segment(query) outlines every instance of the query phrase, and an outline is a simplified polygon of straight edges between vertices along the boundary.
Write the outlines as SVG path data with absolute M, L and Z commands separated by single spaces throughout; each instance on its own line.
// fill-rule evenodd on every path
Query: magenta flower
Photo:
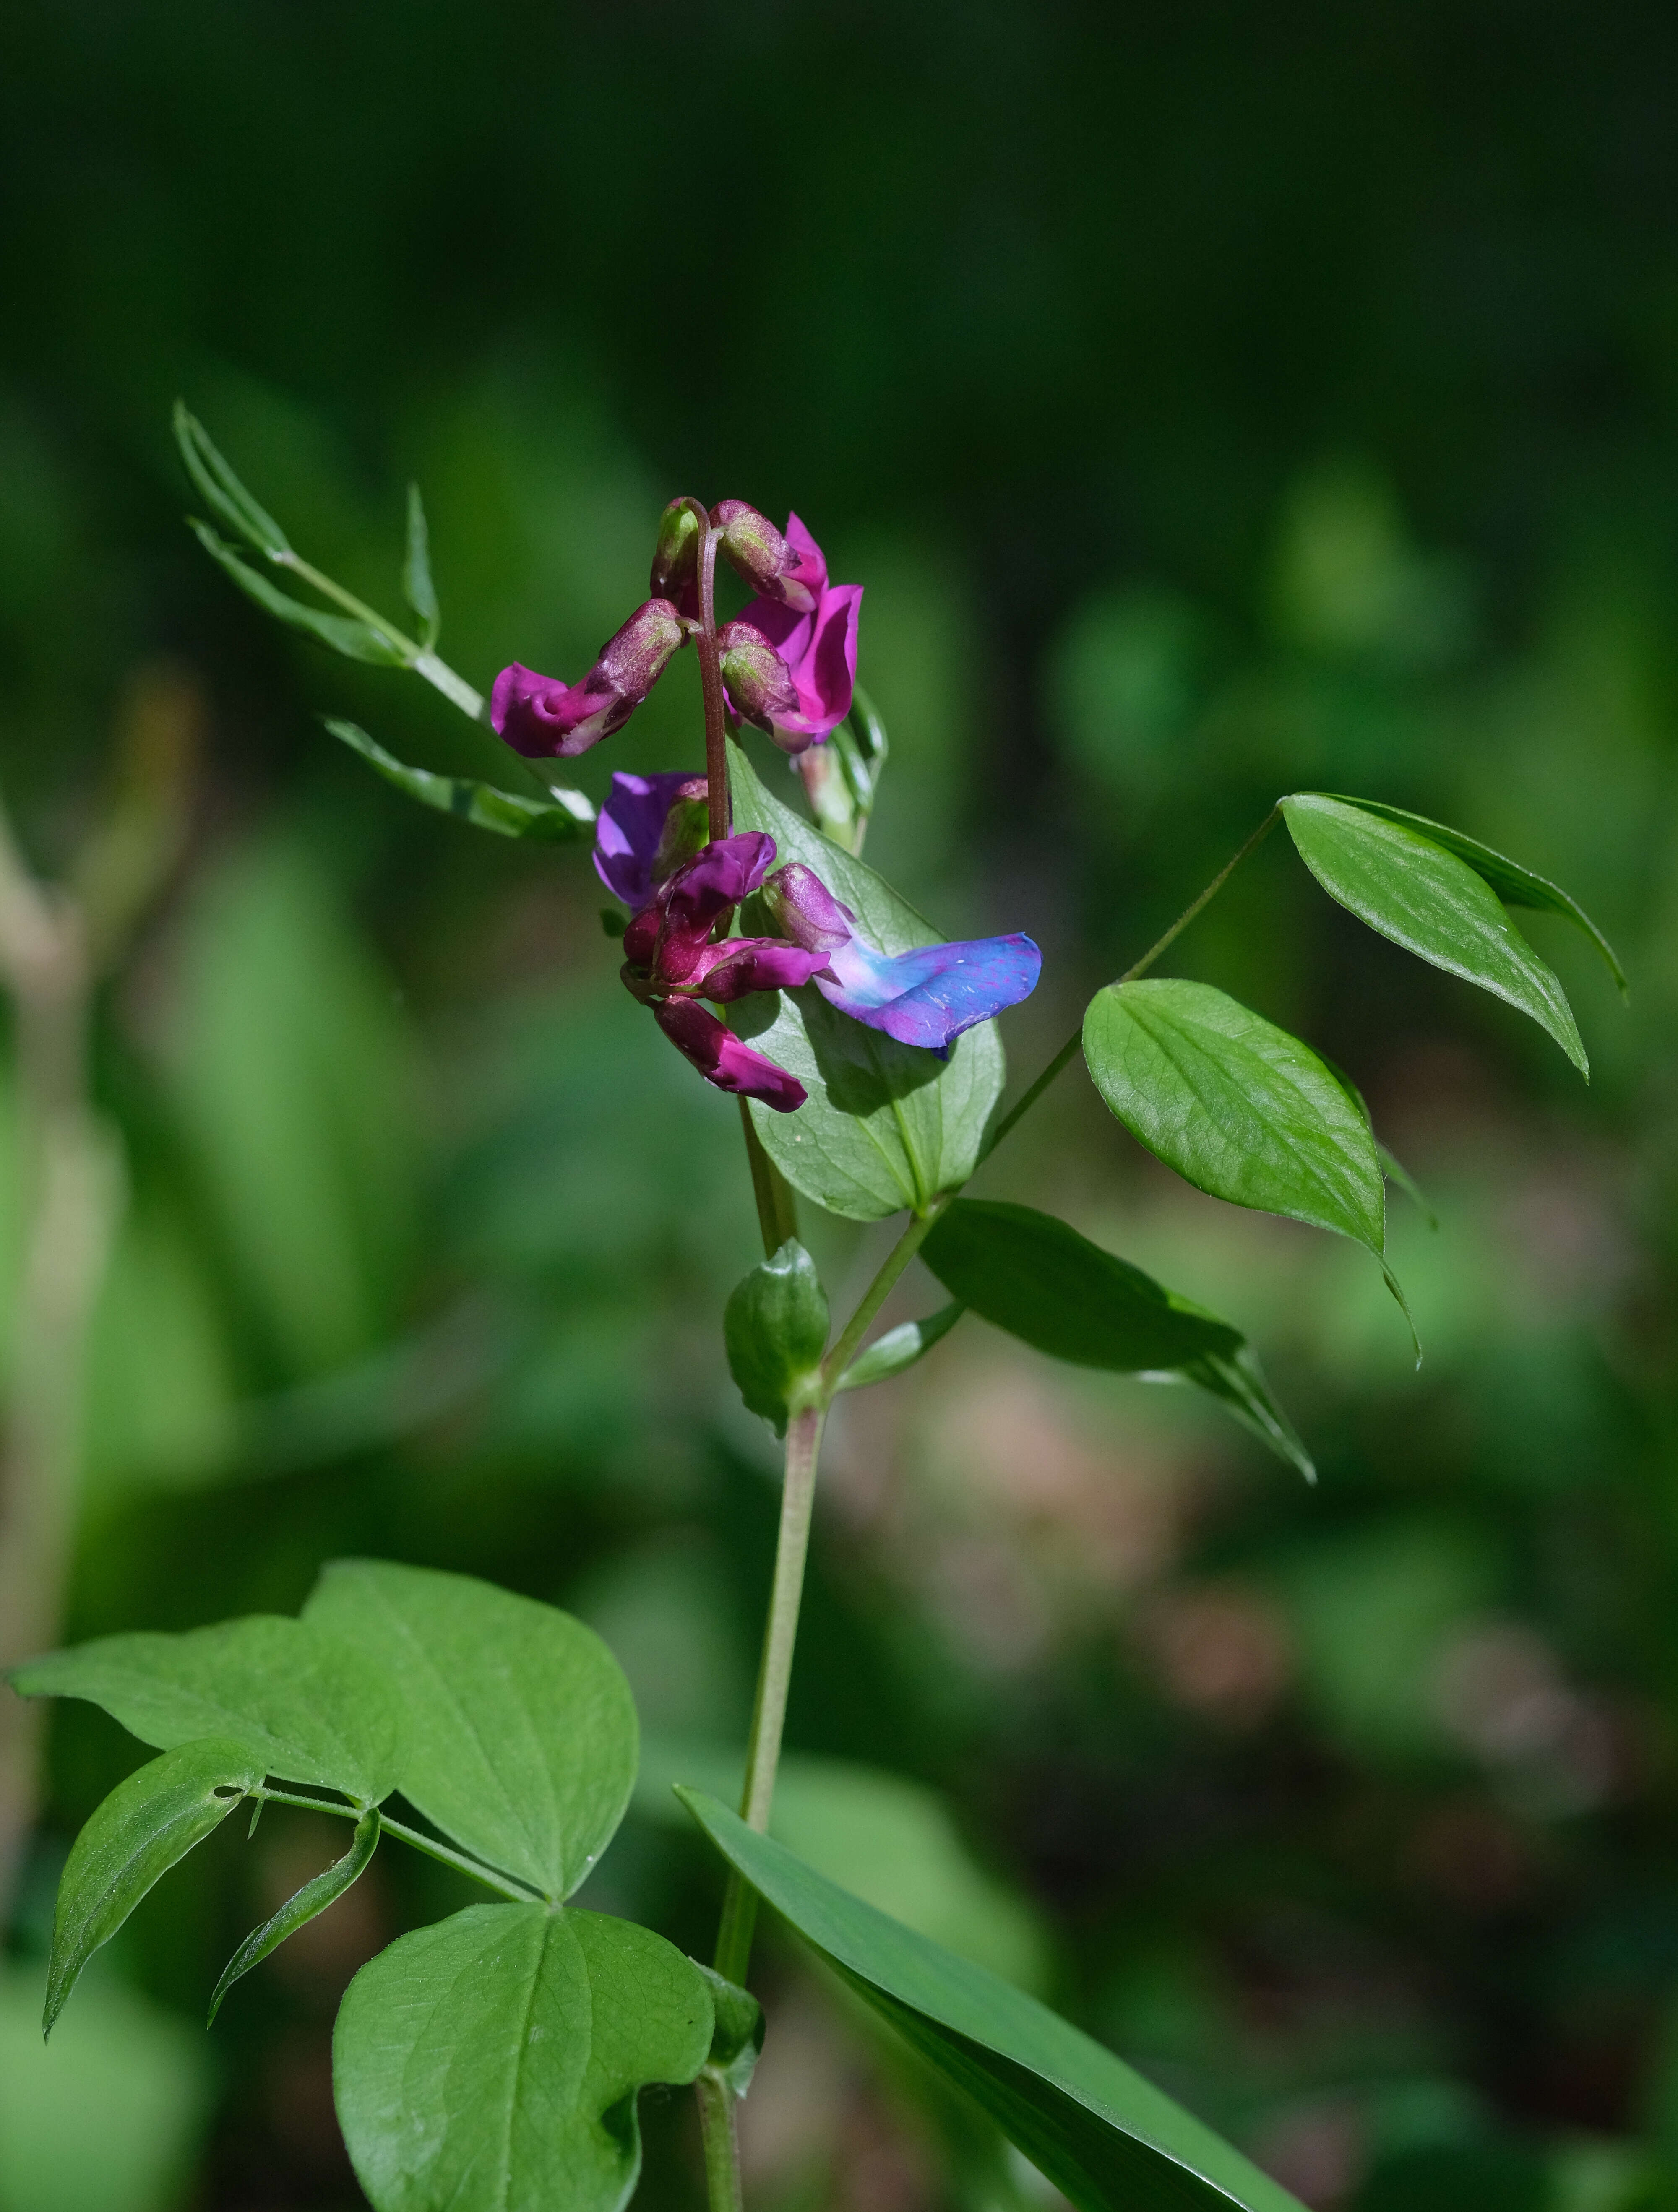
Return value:
M 594 665 L 578 685 L 569 685 L 514 663 L 499 672 L 491 692 L 490 725 L 514 749 L 530 757 L 575 757 L 622 726 L 648 693 L 687 635 L 674 607 L 656 597 L 641 606 L 601 649 Z
M 757 593 L 802 613 L 815 612 L 828 581 L 825 558 L 812 536 L 795 515 L 789 515 L 787 533 L 779 532 L 767 518 L 742 501 L 722 501 L 709 512 L 712 522 L 721 532 L 720 551 Z
M 764 881 L 763 897 L 775 920 L 791 939 L 824 958 L 812 980 L 829 1003 L 853 1018 L 908 1043 L 945 1054 L 958 1035 L 1029 996 L 1039 979 L 1042 956 L 1035 942 L 1024 933 L 943 943 L 890 956 L 879 951 L 860 933 L 854 913 L 840 902 L 807 866 L 790 862 Z
M 724 1024 L 691 1000 L 671 999 L 654 1006 L 654 1018 L 665 1033 L 714 1087 L 759 1101 L 777 1112 L 790 1113 L 803 1106 L 808 1096 L 803 1085 L 793 1077 L 735 1036 Z
M 721 636 L 731 705 L 742 718 L 766 729 L 782 750 L 795 755 L 824 738 L 850 712 L 855 677 L 861 586 L 830 586 L 824 555 L 797 516 L 789 514 L 785 542 L 799 565 L 779 575 L 772 587 L 751 602 Z M 785 670 L 785 685 L 764 678 L 760 647 L 770 647 Z M 729 665 L 729 641 L 739 678 Z

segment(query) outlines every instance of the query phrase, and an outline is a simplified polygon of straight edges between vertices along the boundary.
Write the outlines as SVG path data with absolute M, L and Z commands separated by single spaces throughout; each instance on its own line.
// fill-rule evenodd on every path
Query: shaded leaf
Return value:
M 1414 830 L 1463 861 L 1487 883 L 1505 905 L 1553 912 L 1573 922 L 1590 938 L 1605 962 L 1623 996 L 1628 995 L 1626 980 L 1620 961 L 1604 934 L 1576 901 L 1559 886 L 1459 831 L 1410 811 L 1371 800 L 1340 794 L 1301 794 L 1328 800 Z
M 683 1801 L 727 1861 L 918 2053 L 988 2110 L 1021 2150 L 1084 2212 L 1228 2212 L 1231 2203 L 1250 2212 L 1297 2212 L 1296 2200 L 1230 2146 L 1110 2052 L 1009 1984 L 863 1904 L 700 1792 L 683 1790 Z
M 401 667 L 409 665 L 409 657 L 399 646 L 360 618 L 323 611 L 290 596 L 252 568 L 207 525 L 193 519 L 189 525 L 203 547 L 249 598 L 284 624 L 347 658 L 379 665 Z
M 1183 1364 L 1180 1370 L 1148 1374 L 1148 1381 L 1185 1381 L 1197 1385 L 1219 1398 L 1243 1425 L 1314 1485 L 1317 1472 L 1310 1453 L 1274 1395 L 1251 1345 L 1243 1344 L 1231 1353 L 1209 1352 Z
M 829 1304 L 813 1264 L 802 1245 L 790 1239 L 770 1258 L 757 1265 L 731 1293 L 725 1310 L 724 1337 L 730 1370 L 747 1408 L 773 1423 L 778 1434 L 784 1433 L 791 1402 L 801 1388 L 817 1378 L 830 1328 Z
M 639 1736 L 633 1699 L 617 1662 L 595 1633 L 566 1613 L 472 1577 L 374 1561 L 343 1560 L 326 1567 L 305 1609 L 305 1622 L 326 1627 L 387 1669 L 404 1700 L 410 1742 L 402 1792 L 429 1820 L 468 1850 L 554 1899 L 569 1894 L 587 1876 L 617 1828 L 635 1784 Z
M 958 1301 L 951 1303 L 927 1318 L 899 1324 L 862 1349 L 836 1384 L 836 1393 L 866 1387 L 897 1376 L 916 1362 L 951 1330 L 967 1309 Z
M 82 1829 L 69 1855 L 59 1882 L 42 2027 L 49 2034 L 88 1957 L 115 1934 L 157 1881 L 220 1825 L 242 1797 L 263 1782 L 262 1764 L 240 1742 L 211 1739 L 182 1744 L 132 1773 L 101 1802 Z
M 702 1964 L 697 1966 L 710 1991 L 715 2021 L 707 2063 L 717 2069 L 731 2093 L 739 2099 L 746 2096 L 763 2047 L 766 2026 L 762 2006 L 751 1994 Z
M 810 1095 L 804 1108 L 787 1115 L 752 1104 L 753 1126 L 770 1158 L 793 1188 L 833 1212 L 864 1221 L 925 1206 L 934 1195 L 964 1183 L 977 1164 L 984 1128 L 1003 1085 L 1005 1061 L 994 1021 L 983 1023 L 956 1040 L 946 1062 L 927 1050 L 907 1046 L 837 1012 L 812 988 L 742 1001 L 733 1015 L 737 1031 L 802 1081 Z M 870 869 L 773 798 L 761 785 L 744 752 L 736 745 L 730 755 L 737 829 L 764 830 L 775 839 L 779 860 L 802 860 L 854 912 L 867 938 L 890 955 L 942 941 L 939 934 Z
M 173 409 L 173 430 L 183 463 L 193 483 L 211 509 L 258 550 L 271 555 L 284 555 L 291 550 L 283 532 L 247 490 L 201 424 L 179 398 Z
M 405 764 L 386 751 L 355 723 L 337 718 L 322 717 L 330 732 L 369 763 L 385 780 L 423 805 L 508 837 L 554 842 L 571 842 L 588 835 L 594 821 L 594 808 L 582 793 L 556 787 L 553 801 L 546 801 L 508 793 L 475 779 L 443 775 Z
M 76 1696 L 100 1705 L 142 1741 L 166 1749 L 211 1736 L 240 1745 L 265 1774 L 295 1783 L 327 1785 L 362 1805 L 380 1801 L 395 1787 L 403 1766 L 404 1717 L 392 1682 L 381 1665 L 318 1624 L 277 1616 L 255 1615 L 183 1633 L 141 1632 L 107 1637 L 22 1664 L 9 1678 L 21 1695 Z
M 636 2097 L 645 2084 L 690 2082 L 707 2061 L 714 2028 L 711 1990 L 702 1972 L 662 1938 L 630 1923 L 574 1909 L 553 1911 L 536 1904 L 477 1905 L 400 1939 L 357 1973 L 343 2002 L 333 2039 L 335 2098 L 345 2142 L 358 2179 L 377 2212 L 618 2212 L 634 2189 L 641 2161 Z
M 1187 981 L 1149 980 L 1104 988 L 1090 1004 L 1084 1024 L 1084 1051 L 1092 1078 L 1111 1110 L 1140 1142 L 1195 1186 L 1233 1204 L 1281 1213 L 1345 1235 L 1381 1255 L 1385 1234 L 1383 1182 L 1365 1115 L 1331 1069 L 1304 1044 L 1210 986 Z
M 1354 803 L 1310 793 L 1292 795 L 1280 803 L 1294 843 L 1309 869 L 1331 896 L 1371 927 L 1423 960 L 1485 989 L 1530 1017 L 1549 1033 L 1583 1074 L 1590 1072 L 1585 1052 L 1561 983 L 1514 928 L 1485 877 L 1453 852 L 1407 823 L 1374 814 Z
M 244 1941 L 223 1972 L 212 1995 L 206 2026 L 213 2025 L 222 2002 L 231 1987 L 295 1933 L 325 1911 L 354 1884 L 373 1858 L 381 1832 L 379 1811 L 370 1808 L 357 1822 L 349 1851 L 304 1886 Z
M 402 584 L 408 605 L 420 618 L 422 643 L 428 649 L 435 646 L 441 630 L 441 613 L 429 564 L 429 531 L 418 483 L 410 482 L 408 489 L 407 531 Z

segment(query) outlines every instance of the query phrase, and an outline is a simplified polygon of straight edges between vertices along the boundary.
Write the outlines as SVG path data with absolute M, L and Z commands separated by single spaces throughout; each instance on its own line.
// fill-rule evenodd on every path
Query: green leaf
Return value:
M 407 533 L 402 584 L 408 605 L 421 619 L 421 641 L 428 651 L 435 645 L 441 629 L 441 612 L 429 565 L 429 532 L 418 483 L 410 482 L 408 490 Z
M 410 661 L 403 649 L 362 620 L 315 609 L 286 593 L 242 560 L 208 525 L 193 519 L 189 524 L 203 547 L 247 596 L 284 624 L 347 658 L 379 665 L 404 667 Z
M 271 555 L 285 555 L 292 550 L 280 526 L 253 498 L 197 419 L 178 398 L 173 410 L 173 430 L 183 463 L 194 485 L 213 511 L 259 550 Z
M 255 1615 L 179 1634 L 146 1632 L 112 1636 L 24 1663 L 8 1678 L 22 1696 L 77 1696 L 100 1705 L 142 1741 L 166 1749 L 210 1736 L 239 1744 L 267 1775 L 299 1784 L 325 1785 L 362 1805 L 380 1802 L 396 1786 L 403 1767 L 404 1716 L 386 1669 L 318 1624 L 277 1616 Z
M 1005 1062 L 994 1022 L 985 1022 L 958 1039 L 946 1062 L 926 1050 L 901 1043 L 829 1007 L 813 986 L 795 993 L 762 995 L 735 1008 L 734 1028 L 805 1085 L 810 1097 L 799 1112 L 781 1115 L 753 1103 L 753 1125 L 769 1157 L 796 1189 L 833 1212 L 863 1221 L 881 1218 L 904 1208 L 921 1209 L 939 1193 L 961 1186 L 974 1172 L 986 1124 L 1002 1088 Z M 741 749 L 730 751 L 736 826 L 772 835 L 780 860 L 803 861 L 854 912 L 866 936 L 890 955 L 941 940 L 937 933 L 872 871 L 776 800 L 763 787 Z
M 782 1435 L 793 1401 L 817 1379 L 830 1325 L 828 1301 L 811 1257 L 796 1240 L 787 1240 L 771 1258 L 757 1265 L 731 1293 L 725 1310 L 724 1336 L 730 1371 L 748 1409 L 767 1419 Z
M 561 1611 L 469 1577 L 373 1561 L 345 1560 L 328 1565 L 305 1608 L 304 1621 L 325 1626 L 387 1668 L 404 1699 L 410 1738 L 402 1793 L 459 1845 L 555 1900 L 568 1895 L 586 1878 L 617 1829 L 634 1786 L 639 1735 L 632 1695 L 617 1661 L 593 1632 Z
M 1230 2146 L 1110 2052 L 1010 1984 L 862 1903 L 699 1792 L 683 1790 L 683 1801 L 727 1861 L 918 2053 L 988 2110 L 1021 2150 L 1084 2212 L 1229 2212 L 1231 2203 L 1249 2212 L 1298 2212 L 1295 2199 Z
M 382 1829 L 378 1809 L 369 1808 L 356 1824 L 349 1851 L 304 1886 L 245 1940 L 223 1971 L 212 1996 L 206 2026 L 212 2026 L 223 2000 L 232 1985 L 277 1948 L 287 1938 L 321 1914 L 351 1887 L 372 1860 Z
M 1623 997 L 1629 994 L 1623 969 L 1609 942 L 1580 905 L 1559 886 L 1462 833 L 1410 811 L 1371 800 L 1340 794 L 1302 794 L 1313 799 L 1322 799 L 1410 829 L 1461 859 L 1491 887 L 1505 905 L 1553 912 L 1573 922 L 1589 937 L 1603 958 Z
M 746 2096 L 763 2047 L 765 2028 L 763 2008 L 751 1994 L 702 1964 L 697 1967 L 710 1990 L 715 2022 L 707 2063 L 715 2067 L 736 2099 Z
M 1410 1173 L 1388 1148 L 1377 1140 L 1376 1147 L 1377 1158 L 1385 1177 L 1406 1194 L 1422 1214 L 1430 1228 L 1437 1231 L 1439 1226 L 1438 1218 L 1422 1190 Z
M 159 1878 L 218 1826 L 243 1796 L 263 1782 L 262 1764 L 239 1741 L 211 1739 L 184 1743 L 133 1772 L 100 1803 L 82 1828 L 68 1857 L 59 1884 L 43 2018 L 43 2031 L 48 2035 L 92 1953 L 113 1936 Z
M 385 780 L 423 805 L 508 837 L 552 842 L 571 842 L 589 834 L 594 820 L 594 809 L 583 793 L 557 787 L 551 802 L 512 793 L 474 779 L 451 776 L 406 765 L 382 748 L 356 725 L 343 719 L 322 717 L 328 731 L 371 764 Z
M 1096 994 L 1085 1014 L 1082 1043 L 1091 1076 L 1110 1109 L 1141 1143 L 1193 1185 L 1231 1203 L 1280 1213 L 1347 1236 L 1381 1256 L 1385 1235 L 1383 1180 L 1365 1115 L 1329 1067 L 1303 1043 L 1211 987 L 1189 981 L 1150 980 L 1108 987 Z
M 713 2002 L 705 1976 L 670 1944 L 647 1929 L 592 1912 L 532 1905 L 477 1905 L 400 1939 L 357 1973 L 344 1998 L 334 2034 L 334 2083 L 338 2117 L 353 2166 L 376 2212 L 617 2212 L 633 2192 L 641 2163 L 636 2096 L 645 2084 L 690 2082 L 706 2062 L 713 2035 Z
M 907 1322 L 888 1331 L 860 1351 L 835 1386 L 836 1393 L 866 1387 L 895 1377 L 916 1362 L 951 1330 L 967 1309 L 957 1300 L 923 1320 Z
M 1313 1480 L 1311 1460 L 1277 1404 L 1240 1332 L 1045 1213 L 1012 1203 L 960 1199 L 945 1210 L 921 1249 L 921 1258 L 947 1289 L 983 1318 L 1053 1357 L 1110 1371 L 1192 1381 L 1219 1398 L 1270 1447 Z
M 1485 877 L 1450 850 L 1401 822 L 1377 817 L 1356 804 L 1308 793 L 1280 802 L 1297 850 L 1329 896 L 1375 930 L 1429 963 L 1479 986 L 1528 1015 L 1551 1035 L 1581 1073 L 1589 1075 L 1589 1061 L 1565 993 L 1558 979 L 1513 927 Z

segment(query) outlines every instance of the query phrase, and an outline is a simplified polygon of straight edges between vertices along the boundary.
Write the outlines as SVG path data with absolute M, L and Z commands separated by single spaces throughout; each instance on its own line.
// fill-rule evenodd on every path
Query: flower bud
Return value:
M 720 532 L 719 550 L 756 592 L 777 597 L 777 582 L 794 559 L 785 537 L 764 515 L 740 500 L 725 500 L 711 509 L 711 522 Z
M 656 886 L 702 850 L 709 838 L 708 785 L 705 776 L 687 777 L 677 787 L 663 824 L 651 867 L 652 881 Z
M 696 586 L 699 522 L 691 505 L 683 497 L 671 501 L 660 519 L 650 577 L 650 592 L 654 598 L 674 604 L 684 614 L 697 618 Z
M 854 933 L 854 917 L 829 890 L 810 867 L 794 861 L 783 866 L 767 878 L 762 887 L 762 898 L 777 925 L 792 943 L 812 951 L 831 953 L 849 942 Z
M 718 636 L 720 670 L 732 708 L 741 719 L 767 731 L 774 731 L 777 719 L 798 712 L 798 696 L 789 669 L 763 634 L 751 624 L 738 619 L 726 625 Z
M 598 677 L 632 708 L 644 700 L 677 650 L 686 641 L 686 633 L 674 610 L 665 599 L 654 598 L 643 605 L 602 647 L 594 669 L 584 682 L 591 686 Z

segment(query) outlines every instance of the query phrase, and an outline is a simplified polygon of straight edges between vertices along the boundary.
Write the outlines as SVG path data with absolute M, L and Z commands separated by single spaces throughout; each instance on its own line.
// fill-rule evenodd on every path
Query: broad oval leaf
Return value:
M 1459 858 L 1486 881 L 1505 905 L 1552 912 L 1570 921 L 1588 936 L 1603 959 L 1623 996 L 1628 994 L 1625 972 L 1609 941 L 1578 902 L 1556 884 L 1463 833 L 1411 811 L 1372 800 L 1341 794 L 1300 794 L 1328 800 L 1408 828 Z
M 1385 1237 L 1383 1178 L 1366 1118 L 1329 1067 L 1304 1044 L 1210 986 L 1176 980 L 1147 980 L 1104 988 L 1089 1004 L 1082 1032 L 1085 1060 L 1103 1100 L 1138 1140 L 1195 1186 L 1231 1203 L 1283 1214 L 1347 1236 L 1380 1256 Z
M 349 659 L 385 666 L 408 666 L 410 656 L 394 641 L 358 617 L 328 613 L 291 597 L 244 561 L 208 525 L 194 520 L 189 524 L 203 547 L 246 595 L 288 627 Z
M 983 1318 L 1053 1357 L 1110 1371 L 1189 1380 L 1215 1395 L 1268 1446 L 1314 1480 L 1314 1468 L 1240 1332 L 1044 1212 L 1012 1203 L 960 1199 L 942 1215 L 921 1250 L 925 1262 L 957 1298 Z
M 570 1908 L 487 1904 L 401 1938 L 356 1975 L 342 2004 L 333 2038 L 335 2102 L 356 2174 L 377 2212 L 617 2212 L 633 2191 L 641 2162 L 636 2095 L 645 2084 L 690 2082 L 707 2060 L 713 2036 L 712 1993 L 702 1972 L 660 1936 L 627 1922 Z
M 404 1757 L 404 1713 L 395 1688 L 382 1666 L 316 1624 L 277 1616 L 256 1615 L 179 1634 L 144 1632 L 112 1636 L 24 1663 L 9 1677 L 21 1695 L 78 1696 L 100 1705 L 142 1741 L 166 1749 L 210 1735 L 237 1742 L 271 1777 L 330 1787 L 362 1805 L 380 1802 L 398 1784 Z
M 986 1125 L 1004 1085 L 1004 1055 L 994 1021 L 982 1023 L 955 1041 L 948 1060 L 898 1042 L 841 1013 L 811 988 L 743 1001 L 733 1012 L 736 1030 L 805 1085 L 809 1098 L 796 1113 L 782 1115 L 753 1103 L 752 1121 L 765 1150 L 793 1187 L 830 1212 L 863 1221 L 924 1206 L 932 1198 L 967 1181 L 976 1168 Z M 812 868 L 880 948 L 891 955 L 941 941 L 939 934 L 873 872 L 768 793 L 742 750 L 735 745 L 730 754 L 736 826 L 772 835 L 780 861 L 799 860 Z
M 682 1801 L 732 1866 L 830 1964 L 863 2001 L 896 2027 L 920 2054 L 988 2110 L 1012 2141 L 1082 2212 L 1299 2212 L 1296 2200 L 1232 2148 L 1111 2053 L 1009 1984 L 858 1900 L 699 1791 L 681 1790 Z
M 788 1240 L 773 1256 L 755 1267 L 731 1293 L 725 1310 L 723 1334 L 730 1370 L 747 1408 L 773 1423 L 778 1434 L 784 1432 L 791 1401 L 801 1386 L 817 1378 L 830 1328 L 829 1304 L 811 1257 L 796 1240 Z
M 261 1784 L 262 1765 L 239 1742 L 211 1739 L 181 1744 L 133 1772 L 100 1804 L 81 1831 L 66 1862 L 58 1887 L 43 2022 L 48 2035 L 88 1957 L 118 1931 L 160 1877 L 216 1828 L 244 1796 Z
M 553 801 L 546 801 L 506 792 L 477 780 L 445 775 L 410 766 L 388 753 L 354 722 L 323 717 L 327 730 L 364 759 L 388 782 L 425 806 L 508 837 L 549 842 L 572 842 L 587 835 L 594 821 L 594 810 L 584 794 L 556 786 Z
M 617 1827 L 635 1785 L 639 1732 L 632 1696 L 619 1665 L 595 1632 L 563 1612 L 471 1577 L 381 1562 L 347 1560 L 328 1565 L 305 1608 L 304 1621 L 326 1627 L 389 1671 L 404 1700 L 409 1748 L 401 1785 L 404 1796 L 461 1846 L 554 1900 L 568 1895 L 586 1878 Z
M 896 1376 L 917 1362 L 952 1328 L 967 1309 L 957 1300 L 922 1320 L 904 1322 L 887 1331 L 860 1352 L 835 1385 L 836 1393 L 868 1387 Z
M 1300 857 L 1328 894 L 1375 930 L 1429 963 L 1477 985 L 1530 1017 L 1551 1035 L 1581 1073 L 1589 1075 L 1588 1059 L 1561 983 L 1514 928 L 1486 878 L 1468 862 L 1407 823 L 1376 815 L 1355 804 L 1310 793 L 1282 799 L 1281 809 Z
M 235 1983 L 268 1956 L 291 1936 L 320 1915 L 353 1885 L 373 1858 L 382 1829 L 377 1808 L 369 1808 L 356 1824 L 349 1851 L 303 1886 L 242 1943 L 224 1970 L 212 1995 L 206 2026 L 213 2025 L 224 1997 Z

